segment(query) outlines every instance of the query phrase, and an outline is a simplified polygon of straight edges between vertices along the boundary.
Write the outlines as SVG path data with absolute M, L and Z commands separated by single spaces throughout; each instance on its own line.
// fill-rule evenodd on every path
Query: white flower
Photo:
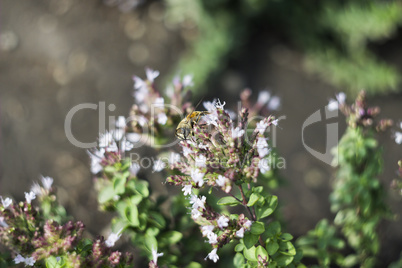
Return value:
M 115 123 L 116 127 L 119 128 L 125 128 L 126 126 L 126 120 L 124 116 L 118 116 L 118 118 L 116 122 Z
M 0 217 L 0 227 L 2 227 L 7 228 L 8 226 L 9 225 L 5 222 L 4 217 Z
M 36 197 L 35 193 L 32 191 L 31 191 L 28 193 L 25 192 L 25 198 L 27 203 L 30 204 L 32 203 L 30 202 L 36 198 Z
M 402 122 L 400 122 L 400 126 L 399 126 L 401 130 L 402 128 Z
M 219 260 L 219 256 L 217 254 L 217 248 L 214 249 L 209 253 L 205 259 L 205 261 L 208 257 L 210 259 L 215 263 Z
M 214 102 L 214 107 L 215 105 L 216 109 L 220 109 L 223 110 L 226 103 L 226 102 L 221 103 L 219 99 L 215 99 Z
M 346 99 L 346 94 L 343 92 L 339 92 L 341 93 L 336 94 L 336 98 L 340 104 L 344 104 Z
M 32 257 L 28 257 L 30 258 L 25 258 L 25 265 L 32 266 L 34 266 L 35 262 L 36 262 L 34 258 Z
M 203 236 L 207 236 L 212 233 L 213 233 L 213 231 L 215 227 L 214 225 L 206 225 L 201 227 L 202 234 Z
M 159 256 L 160 257 L 164 255 L 164 253 L 157 253 L 157 249 L 154 249 L 154 247 L 152 247 L 152 252 L 153 260 L 154 264 L 157 264 L 157 260 Z
M 53 178 L 46 176 L 48 177 L 43 177 L 42 175 L 41 182 L 42 180 L 42 184 L 44 188 L 44 189 L 49 190 L 50 190 L 51 187 L 53 183 Z
M 202 214 L 198 209 L 192 209 L 191 213 L 191 217 L 195 220 L 199 218 Z
M 157 120 L 160 125 L 165 125 L 168 119 L 167 115 L 164 113 L 159 113 L 157 116 Z
M 194 169 L 196 170 L 192 170 L 191 173 L 192 180 L 197 184 L 198 184 L 199 187 L 202 187 L 204 183 L 204 182 L 203 178 L 205 174 L 200 171 L 199 169 Z
M 159 108 L 163 108 L 164 106 L 164 98 L 160 97 L 158 98 L 156 98 L 154 103 L 154 107 Z
M 265 173 L 269 171 L 270 171 L 271 168 L 269 164 L 270 164 L 267 158 L 264 158 L 259 161 L 259 165 L 258 166 L 261 172 L 261 173 Z
M 117 152 L 118 150 L 117 143 L 116 145 L 115 139 L 116 133 L 113 131 L 109 132 L 107 131 L 104 133 L 100 133 L 99 142 L 99 147 L 101 148 L 105 148 L 110 152 Z
M 252 221 L 248 220 L 244 223 L 243 227 L 244 225 L 245 230 L 248 230 L 246 231 L 250 230 L 252 223 Z
M 183 147 L 183 154 L 186 158 L 189 154 L 195 153 L 194 152 L 191 148 L 184 146 Z
M 280 106 L 281 102 L 279 97 L 277 96 L 273 96 L 275 97 L 272 97 L 267 106 L 269 110 L 278 110 Z
M 216 110 L 214 111 L 213 111 L 209 114 L 208 114 L 204 117 L 205 119 L 206 124 L 209 125 L 214 125 L 216 128 L 218 125 L 217 120 L 218 122 L 218 118 Z
M 169 163 L 170 165 L 174 165 L 175 163 L 180 162 L 181 159 L 180 154 L 172 152 L 170 155 L 169 159 Z
M 278 126 L 278 119 L 276 119 L 272 121 L 272 123 L 273 125 Z
M 226 217 L 222 215 L 222 216 L 219 217 L 217 221 L 218 226 L 220 229 L 224 229 L 223 228 L 228 226 L 229 219 Z
M 113 247 L 118 240 L 120 239 L 121 235 L 121 233 L 122 229 L 120 229 L 117 233 L 113 233 L 113 231 L 109 236 L 105 242 L 105 245 L 108 247 Z
M 103 148 L 98 149 L 100 150 L 87 151 L 88 155 L 89 154 L 91 161 L 91 172 L 92 174 L 96 174 L 100 172 L 103 168 L 101 164 L 105 151 L 105 149 Z
M 266 142 L 265 138 L 261 137 L 258 137 L 257 140 L 257 144 L 256 144 L 259 155 L 262 158 L 266 156 L 270 151 L 268 147 L 268 143 Z
M 137 76 L 133 76 L 134 86 L 135 89 L 141 90 L 145 88 L 146 91 L 146 85 L 145 81 L 144 81 L 140 78 Z
M 40 196 L 42 193 L 42 189 L 40 185 L 36 182 L 34 182 L 30 189 L 30 191 L 34 192 L 35 194 Z
M 232 138 L 235 139 L 243 136 L 245 132 L 242 128 L 241 130 L 240 127 L 236 127 L 235 130 L 232 126 Z
M 165 163 L 160 159 L 159 159 L 155 161 L 153 168 L 153 172 L 157 172 L 162 171 L 165 167 Z
M 207 237 L 208 237 L 209 241 L 207 242 L 210 244 L 214 244 L 218 243 L 217 238 L 218 238 L 217 234 L 216 234 L 212 232 L 210 233 L 209 233 Z
M 206 167 L 206 157 L 203 155 L 199 155 L 201 156 L 197 156 L 195 159 L 195 165 L 198 167 Z
M 328 104 L 327 107 L 328 111 L 333 111 L 338 109 L 338 102 L 336 100 L 332 99 L 330 99 Z
M 240 238 L 243 238 L 244 236 L 244 228 L 239 229 L 241 230 L 236 231 L 236 236 Z
M 12 199 L 7 197 L 8 198 L 2 199 L 4 198 L 0 197 L 1 199 L 1 201 L 3 205 L 4 209 L 11 205 L 12 203 Z
M 185 185 L 182 190 L 184 193 L 182 193 L 186 196 L 187 195 L 191 195 L 192 193 L 192 185 Z
M 262 120 L 256 124 L 256 130 L 261 134 L 263 134 L 268 126 L 268 122 L 264 121 L 266 120 Z
M 196 146 L 200 149 L 202 149 L 206 150 L 208 148 L 208 144 L 204 144 L 200 143 Z
M 200 198 L 197 197 L 194 202 L 192 206 L 193 209 L 197 209 L 200 208 L 205 209 L 205 206 L 206 198 L 207 197 L 203 196 Z
M 216 109 L 214 103 L 209 101 L 205 101 L 204 103 L 203 101 L 203 105 L 206 110 L 210 112 L 215 111 Z
M 138 124 L 142 127 L 144 127 L 145 123 L 146 125 L 148 121 L 147 120 L 145 117 L 141 115 L 141 117 L 140 115 L 137 119 Z
M 16 264 L 17 264 L 25 262 L 25 258 L 19 254 L 14 258 L 15 265 Z
M 395 142 L 398 144 L 402 144 L 402 132 L 395 132 Z
M 151 68 L 146 68 L 146 72 L 147 80 L 151 82 L 152 83 L 153 83 L 155 78 L 159 76 L 159 71 L 150 69 Z
M 258 99 L 257 98 L 257 103 L 261 104 L 262 105 L 263 105 L 268 102 L 270 98 L 270 94 L 269 92 L 264 90 L 264 91 L 259 92 Z
M 123 152 L 127 152 L 134 148 L 134 144 L 131 142 L 125 139 L 127 138 L 125 136 L 120 142 L 120 150 Z
M 127 133 L 126 135 L 126 139 L 131 142 L 134 143 L 138 142 L 141 138 L 141 134 L 136 133 L 132 132 L 131 133 Z
M 193 76 L 191 75 L 185 75 L 183 78 L 182 83 L 183 87 L 186 87 L 193 86 Z
M 100 172 L 103 168 L 101 164 L 102 160 L 104 156 L 105 150 L 104 148 L 101 148 L 98 150 L 87 151 L 88 155 L 90 156 L 91 162 L 91 172 L 92 174 L 96 174 Z
M 227 182 L 228 178 L 224 177 L 226 176 L 219 175 L 217 181 L 216 179 L 216 184 L 221 187 L 225 186 L 226 182 Z

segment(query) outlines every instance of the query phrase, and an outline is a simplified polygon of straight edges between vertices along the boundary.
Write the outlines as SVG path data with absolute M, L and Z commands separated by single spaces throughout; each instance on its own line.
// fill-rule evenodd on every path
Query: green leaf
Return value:
M 149 194 L 148 182 L 144 181 L 137 181 L 136 184 L 136 189 L 142 196 L 146 198 L 147 196 L 148 198 Z
M 251 233 L 257 235 L 258 235 L 262 234 L 265 230 L 264 224 L 261 222 L 256 221 L 258 222 L 253 222 L 251 228 Z
M 166 226 L 166 222 L 165 218 L 158 212 L 153 211 L 149 212 L 149 221 L 155 225 L 160 229 L 162 229 Z
M 58 262 L 56 258 L 57 257 L 51 256 L 45 259 L 45 264 L 47 268 L 59 268 L 66 267 L 66 263 L 64 259 L 65 258 L 61 258 Z
M 224 197 L 219 200 L 218 200 L 217 204 L 220 205 L 228 205 L 233 206 L 241 204 L 240 202 L 233 197 L 229 196 L 225 197 Z
M 111 185 L 104 187 L 99 193 L 98 197 L 98 201 L 101 205 L 102 204 L 110 200 L 112 200 L 115 195 L 115 193 L 112 185 Z
M 182 233 L 181 233 L 177 231 L 169 231 L 164 233 L 160 236 L 160 240 L 169 245 L 175 244 L 179 242 L 182 238 L 183 237 Z
M 247 206 L 251 207 L 249 206 L 254 206 L 257 201 L 259 200 L 260 196 L 259 194 L 252 193 L 248 202 L 247 205 Z
M 152 252 L 152 250 L 157 250 L 158 246 L 158 243 L 155 237 L 150 235 L 146 234 L 144 237 L 145 246 L 149 252 Z
M 265 204 L 261 207 L 258 207 L 256 208 L 257 218 L 260 219 L 264 218 L 272 214 L 275 210 L 278 204 L 278 200 L 277 196 L 273 195 L 272 195 L 264 199 L 266 200 Z
M 275 254 L 278 250 L 279 248 L 279 244 L 275 241 L 271 239 L 272 240 L 268 240 L 270 241 L 266 243 L 266 249 L 268 254 L 271 255 Z
M 282 233 L 284 234 L 281 234 L 280 238 L 285 241 L 289 241 L 293 239 L 293 236 L 291 234 L 287 233 Z
M 266 260 L 264 259 L 268 259 L 268 254 L 266 250 L 261 246 L 258 246 L 256 250 L 256 256 L 257 260 L 259 255 L 260 257 L 261 255 L 262 259 Z
M 116 195 L 123 194 L 125 191 L 126 178 L 124 178 L 120 176 L 116 176 L 113 180 L 113 187 L 115 194 Z
M 280 254 L 281 255 L 275 256 L 274 260 L 276 261 L 278 265 L 284 267 L 288 266 L 292 262 L 294 258 L 293 256 Z
M 143 199 L 143 196 L 138 194 L 134 195 L 132 195 L 130 199 L 131 204 L 135 206 L 139 205 Z
M 187 268 L 202 268 L 202 265 L 200 263 L 194 262 L 192 262 L 185 267 Z
M 248 260 L 253 261 L 257 261 L 256 254 L 256 249 L 254 246 L 248 249 L 246 247 L 243 252 L 244 257 Z
M 107 166 L 105 167 L 104 168 L 104 172 L 109 175 L 114 176 L 112 175 L 116 172 L 116 168 L 112 166 Z
M 139 221 L 138 214 L 138 210 L 136 206 L 127 206 L 125 210 L 125 214 L 126 218 L 131 225 L 131 226 L 136 227 L 138 227 L 140 223 Z
M 244 263 L 245 261 L 243 256 L 244 255 L 240 253 L 236 253 L 233 261 L 234 265 L 234 267 L 239 268 L 243 268 Z
M 256 235 L 249 233 L 245 233 L 243 240 L 244 242 L 245 247 L 248 249 L 254 246 L 258 241 L 259 236 L 257 235 Z
M 234 250 L 237 252 L 239 252 L 243 251 L 244 247 L 244 244 L 240 243 L 236 245 Z
M 277 221 L 272 221 L 268 226 L 266 230 L 268 231 L 266 233 L 268 237 L 274 237 L 280 233 L 281 231 L 281 226 L 279 222 Z
M 252 190 L 253 193 L 261 193 L 263 190 L 263 186 L 259 186 L 257 187 L 253 187 Z
M 296 253 L 296 251 L 292 243 L 288 241 L 284 242 L 280 242 L 279 245 L 279 252 L 280 252 L 285 255 L 287 255 L 294 256 Z

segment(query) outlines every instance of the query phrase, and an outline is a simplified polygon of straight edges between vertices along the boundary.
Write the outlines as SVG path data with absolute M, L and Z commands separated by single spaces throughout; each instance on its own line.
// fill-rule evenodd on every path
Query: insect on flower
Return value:
M 177 126 L 175 134 L 178 139 L 182 140 L 186 140 L 190 137 L 188 136 L 193 136 L 193 129 L 196 124 L 198 124 L 202 116 L 209 114 L 211 112 L 205 111 L 193 111 L 184 118 Z M 201 101 L 197 104 L 196 109 Z

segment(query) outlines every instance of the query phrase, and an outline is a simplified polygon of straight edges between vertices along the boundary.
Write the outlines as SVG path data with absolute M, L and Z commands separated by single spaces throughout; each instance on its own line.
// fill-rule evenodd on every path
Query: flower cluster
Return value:
M 183 187 L 184 195 L 190 196 L 191 216 L 200 227 L 203 236 L 208 239 L 207 242 L 212 245 L 213 249 L 206 257 L 216 262 L 219 258 L 217 250 L 234 239 L 240 239 L 244 237 L 244 232 L 250 230 L 252 222 L 242 214 L 230 217 L 215 211 L 206 203 L 206 197 L 193 194 L 193 190 L 209 186 L 218 187 L 224 192 L 232 196 L 238 204 L 247 204 L 243 191 L 240 185 L 244 183 L 256 183 L 259 173 L 269 171 L 269 161 L 267 161 L 270 151 L 265 133 L 269 126 L 278 122 L 272 117 L 268 117 L 258 122 L 255 129 L 248 133 L 248 114 L 247 109 L 243 109 L 239 117 L 239 124 L 235 124 L 229 114 L 224 108 L 225 104 L 216 99 L 213 103 L 207 102 L 203 104 L 209 113 L 193 128 L 194 136 L 180 143 L 186 161 L 174 162 L 170 168 L 179 170 L 182 174 L 170 176 L 167 180 L 168 183 Z M 231 192 L 235 186 L 239 187 L 242 194 L 242 200 L 235 197 Z M 249 210 L 255 221 L 255 215 Z
M 194 138 L 180 142 L 186 161 L 177 162 L 170 166 L 173 169 L 177 169 L 184 175 L 173 175 L 168 178 L 167 182 L 184 187 L 184 191 L 188 193 L 193 188 L 202 188 L 204 185 L 220 187 L 224 192 L 229 193 L 234 185 L 243 182 L 256 182 L 257 178 L 260 173 L 269 170 L 269 162 L 267 157 L 270 151 L 266 138 L 264 134 L 267 128 L 271 125 L 277 123 L 273 117 L 267 117 L 257 123 L 257 126 L 251 134 L 246 133 L 247 129 L 248 113 L 246 108 L 241 111 L 239 124 L 235 125 L 228 113 L 223 109 L 223 105 L 218 101 L 216 101 L 213 109 L 209 108 L 209 114 L 204 117 L 205 123 L 202 127 L 201 124 L 194 127 Z
M 336 95 L 336 100 L 332 99 L 329 101 L 328 108 L 330 111 L 338 109 L 347 117 L 349 126 L 353 128 L 360 126 L 369 127 L 374 126 L 377 131 L 384 131 L 393 124 L 392 120 L 388 119 L 384 119 L 379 121 L 378 123 L 374 125 L 374 119 L 380 112 L 380 107 L 368 107 L 366 100 L 366 95 L 364 91 L 361 91 L 357 97 L 354 103 L 350 106 L 345 103 L 346 95 L 342 92 Z
M 271 112 L 279 109 L 281 105 L 281 99 L 277 96 L 271 96 L 270 92 L 266 90 L 260 91 L 256 102 L 252 104 L 250 98 L 253 92 L 249 89 L 245 89 L 240 95 L 242 107 L 247 108 L 250 117 L 261 115 L 266 115 Z
M 49 177 L 42 177 L 42 187 L 37 182 L 32 186 L 31 191 L 25 194 L 26 200 L 17 204 L 13 202 L 10 198 L 4 198 L 0 197 L 1 201 L 0 210 L 0 242 L 16 253 L 14 260 L 15 264 L 23 263 L 27 266 L 41 265 L 44 264 L 48 265 L 48 261 L 52 258 L 56 258 L 56 261 L 61 264 L 69 264 L 69 267 L 90 267 L 106 265 L 108 267 L 114 267 L 118 265 L 124 265 L 132 262 L 132 258 L 130 255 L 122 256 L 122 253 L 117 251 L 112 252 L 110 248 L 120 236 L 111 236 L 106 242 L 102 237 L 93 242 L 85 240 L 82 235 L 85 228 L 83 223 L 79 221 L 75 222 L 69 221 L 63 224 L 48 218 L 51 213 L 44 210 L 39 210 L 32 205 L 32 201 L 38 196 L 40 197 L 39 202 L 41 206 L 52 210 L 52 204 L 44 205 L 50 197 L 55 197 L 50 194 L 54 189 L 52 186 L 53 179 Z M 87 247 L 92 243 L 92 248 Z
M 134 91 L 133 95 L 136 103 L 131 108 L 130 113 L 129 132 L 144 135 L 148 135 L 152 134 L 157 136 L 164 132 L 163 131 L 162 126 L 175 126 L 177 123 L 177 118 L 185 111 L 191 109 L 191 104 L 185 101 L 189 96 L 189 91 L 184 90 L 192 85 L 192 76 L 188 75 L 184 76 L 182 80 L 178 77 L 175 77 L 173 81 L 173 85 L 167 88 L 166 93 L 167 97 L 166 100 L 156 88 L 154 82 L 155 78 L 159 76 L 159 71 L 155 71 L 148 68 L 146 70 L 146 77 L 145 81 L 137 76 L 133 76 L 134 84 Z M 166 102 L 167 99 L 169 103 Z

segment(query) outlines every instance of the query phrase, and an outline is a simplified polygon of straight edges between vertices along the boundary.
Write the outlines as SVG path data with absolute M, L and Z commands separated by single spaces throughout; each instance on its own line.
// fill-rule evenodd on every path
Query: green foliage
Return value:
M 342 232 L 347 239 L 350 246 L 356 250 L 360 257 L 361 263 L 373 261 L 369 258 L 378 254 L 379 248 L 379 239 L 376 229 L 381 219 L 389 215 L 389 212 L 384 202 L 385 197 L 383 189 L 377 177 L 382 171 L 381 151 L 377 147 L 377 143 L 371 131 L 364 131 L 362 127 L 353 128 L 349 127 L 340 141 L 338 148 L 334 151 L 335 159 L 338 159 L 339 170 L 334 185 L 334 190 L 330 197 L 331 203 L 331 210 L 336 213 L 334 223 L 341 227 Z
M 382 1 L 378 0 L 360 1 L 349 0 L 338 2 L 329 0 L 314 2 L 306 0 L 302 1 L 293 1 L 289 0 L 275 1 L 248 0 L 228 1 L 205 0 L 205 1 L 168 0 L 168 16 L 172 22 L 177 24 L 190 22 L 197 27 L 197 37 L 189 40 L 189 49 L 185 56 L 181 58 L 178 65 L 179 69 L 188 71 L 195 74 L 195 81 L 198 88 L 203 88 L 207 79 L 225 66 L 229 55 L 237 55 L 237 49 L 247 42 L 254 30 L 263 25 L 267 28 L 273 28 L 271 32 L 281 37 L 285 35 L 291 43 L 298 45 L 305 55 L 306 65 L 307 70 L 317 73 L 324 79 L 338 88 L 343 88 L 356 95 L 358 90 L 362 88 L 373 94 L 391 90 L 395 90 L 400 80 L 397 70 L 377 57 L 369 48 L 370 43 L 379 43 L 392 37 L 402 23 L 402 6 L 399 1 Z

